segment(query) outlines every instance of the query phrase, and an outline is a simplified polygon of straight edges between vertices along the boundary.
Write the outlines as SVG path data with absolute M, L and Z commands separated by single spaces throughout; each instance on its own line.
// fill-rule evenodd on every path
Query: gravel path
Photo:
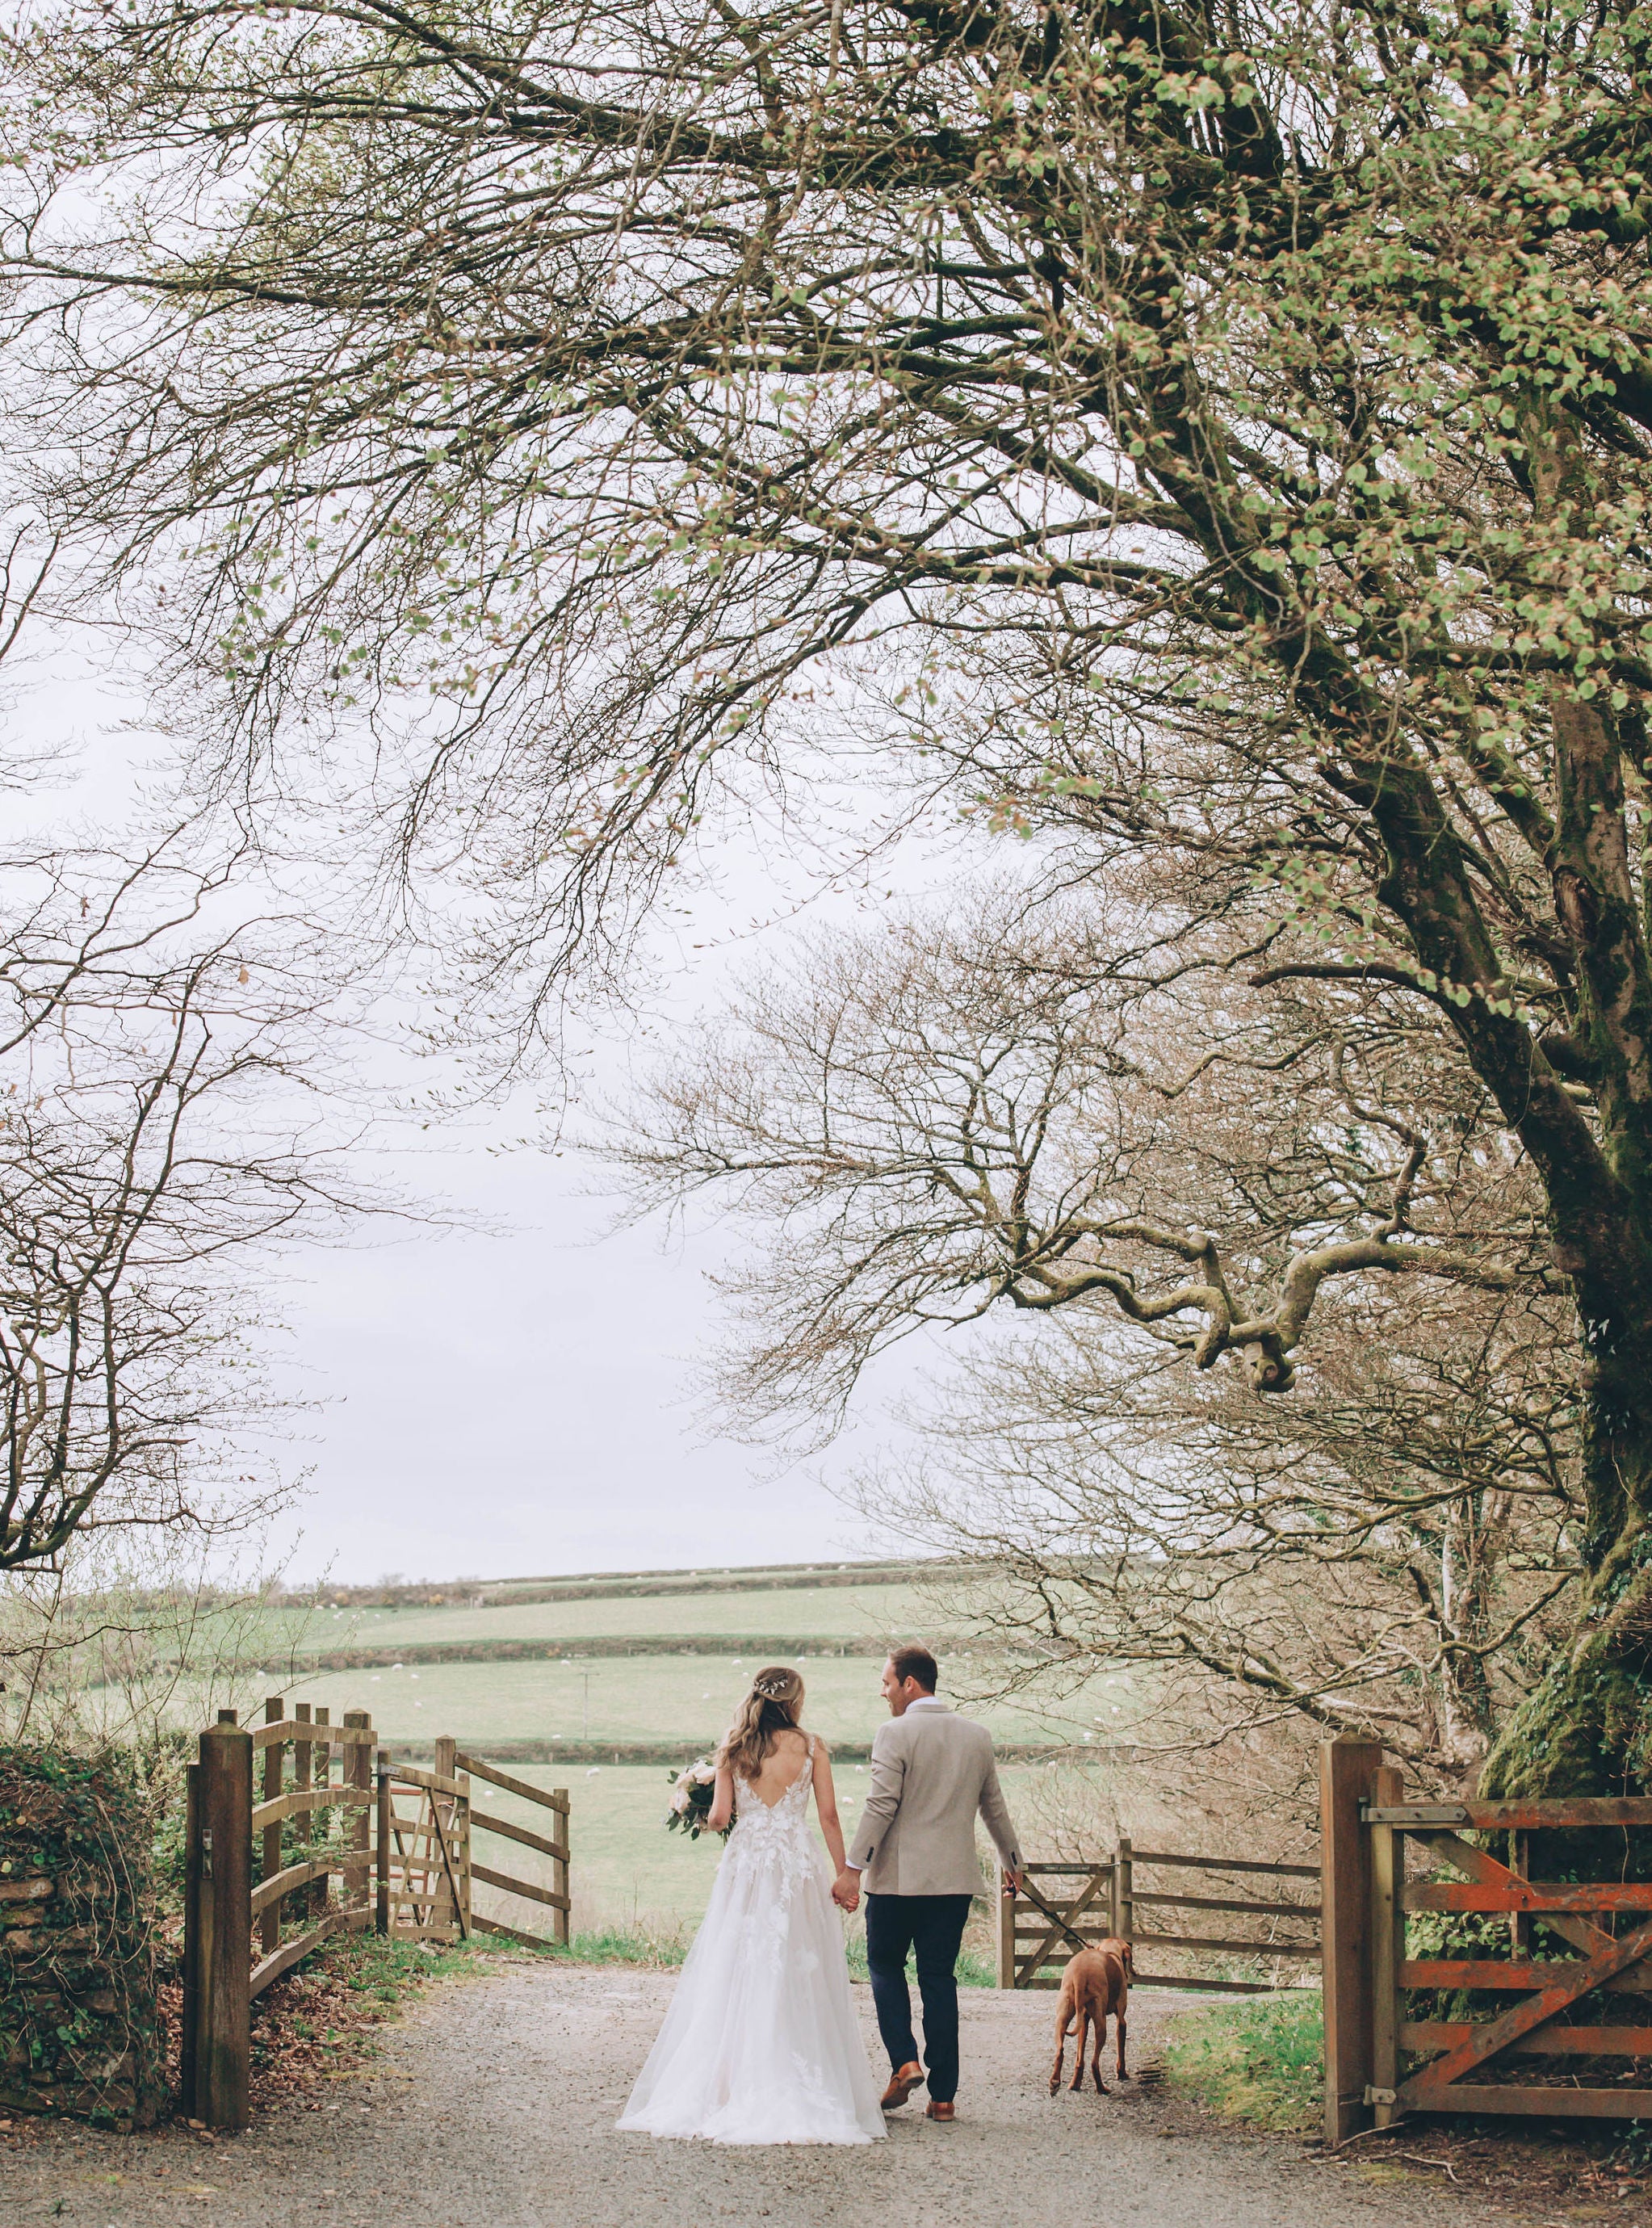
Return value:
M 890 2140 L 863 2149 L 725 2149 L 617 2135 L 611 2126 L 669 1995 L 671 1977 L 621 1969 L 555 1968 L 508 1962 L 479 1980 L 444 1986 L 386 2038 L 372 2071 L 337 2080 L 323 2103 L 293 2105 L 244 2136 L 213 2142 L 177 2129 L 126 2139 L 65 2128 L 35 2129 L 0 2153 L 0 2228 L 56 2219 L 87 2228 L 159 2228 L 188 2220 L 215 2228 L 637 2228 L 637 2223 L 775 2223 L 782 2228 L 1482 2228 L 1490 2217 L 1480 2200 L 1442 2188 L 1438 2173 L 1302 2160 L 1296 2146 L 1209 2133 L 1149 2084 L 1106 2097 L 1047 2096 L 1053 1997 L 964 1992 L 964 2078 L 955 2127 L 934 2127 L 914 2104 L 893 2118 Z M 1176 2000 L 1143 1994 L 1132 2004 L 1133 2056 L 1150 2068 L 1156 2033 Z M 870 2052 L 880 2066 L 868 1990 L 857 1989 Z

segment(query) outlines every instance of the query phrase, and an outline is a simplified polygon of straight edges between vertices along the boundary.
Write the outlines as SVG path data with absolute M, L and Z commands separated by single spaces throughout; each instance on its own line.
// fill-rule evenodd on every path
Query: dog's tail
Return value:
M 1126 1942 L 1122 1944 L 1122 1960 L 1127 1982 L 1133 1985 L 1135 1981 L 1134 1952 L 1132 1943 Z

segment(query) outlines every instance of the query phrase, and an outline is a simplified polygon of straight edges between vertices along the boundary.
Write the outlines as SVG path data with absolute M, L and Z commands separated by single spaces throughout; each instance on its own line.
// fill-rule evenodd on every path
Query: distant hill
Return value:
M 322 1602 L 331 1607 L 485 1607 L 591 1599 L 680 1596 L 710 1592 L 763 1591 L 956 1579 L 990 1574 L 990 1564 L 913 1559 L 708 1567 L 681 1570 L 618 1572 L 489 1580 L 469 1578 L 454 1580 L 399 1581 L 352 1587 L 323 1585 L 295 1591 L 293 1598 Z
M 477 1661 L 508 1662 L 667 1656 L 784 1658 L 805 1650 L 812 1655 L 877 1657 L 886 1643 L 794 1632 L 777 1636 L 734 1634 L 618 1635 L 543 1640 L 527 1638 L 466 1638 L 435 1642 L 405 1640 L 391 1645 L 296 1645 L 292 1658 L 310 1670 L 343 1670 Z

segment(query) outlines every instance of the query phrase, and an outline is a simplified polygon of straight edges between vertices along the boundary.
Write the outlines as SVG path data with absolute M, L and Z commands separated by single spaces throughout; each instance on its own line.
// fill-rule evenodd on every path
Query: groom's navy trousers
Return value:
M 906 1896 L 868 1892 L 865 1898 L 868 1962 L 880 2035 L 894 2069 L 919 2060 L 906 1968 L 909 1951 L 914 1951 L 923 2010 L 926 2084 L 932 2100 L 949 2103 L 956 2097 L 959 2065 L 959 2020 L 955 1967 L 973 1898 L 968 1894 Z

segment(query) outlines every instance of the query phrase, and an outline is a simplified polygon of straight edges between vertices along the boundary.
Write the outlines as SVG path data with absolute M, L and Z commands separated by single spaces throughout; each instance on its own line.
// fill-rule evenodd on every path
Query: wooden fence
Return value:
M 1265 1994 L 1294 1983 L 1293 1965 L 1319 1962 L 1318 1904 L 1293 1899 L 1284 1892 L 1265 1901 L 1254 1883 L 1260 1878 L 1284 1882 L 1320 1879 L 1320 1866 L 1140 1850 L 1124 1836 L 1111 1856 L 1091 1863 L 1031 1863 L 1025 1869 L 1028 1893 L 999 1895 L 998 1978 L 1001 1988 L 1056 1988 L 1066 1960 L 1080 1946 L 1111 1936 L 1131 1942 L 1137 1953 L 1137 1985 L 1225 1993 Z M 1195 1924 L 1239 1922 L 1249 1928 L 1245 1935 L 1169 1932 L 1159 1913 L 1200 1913 Z M 1171 1950 L 1195 1969 L 1179 1975 L 1143 1970 L 1140 1952 Z M 1240 1979 L 1209 1971 L 1212 1962 L 1251 1963 L 1252 1973 Z M 1237 1890 L 1222 1895 L 1197 1892 L 1237 1881 Z M 1257 1977 L 1258 1962 L 1273 1966 L 1271 1977 Z M 1175 1875 L 1192 1874 L 1191 1885 L 1181 1885 Z
M 339 1727 L 300 1705 L 288 1719 L 279 1698 L 270 1700 L 263 1725 L 243 1730 L 231 1710 L 200 1736 L 199 1760 L 188 1770 L 185 1864 L 185 1945 L 181 2060 L 184 2110 L 212 2127 L 244 2127 L 248 2106 L 250 2004 L 269 1984 L 333 1934 L 368 1928 L 374 1729 L 366 1713 L 348 1713 Z M 254 1800 L 254 1760 L 261 1757 L 261 1800 Z M 342 1885 L 336 1903 L 330 1899 L 329 1882 L 336 1874 Z M 253 1879 L 254 1846 L 260 1856 L 258 1881 Z M 343 1821 L 336 1834 L 330 1827 L 333 1812 Z
M 262 1724 L 243 1729 L 229 1710 L 200 1736 L 199 1760 L 188 1769 L 182 2084 L 184 2112 L 211 2128 L 244 2128 L 249 2108 L 250 2005 L 271 1982 L 337 1932 L 368 1930 L 435 1943 L 464 1940 L 477 1929 L 540 1948 L 567 1944 L 569 1937 L 569 1799 L 566 1789 L 541 1789 L 439 1738 L 432 1771 L 400 1764 L 381 1749 L 368 1713 L 352 1711 L 335 1727 L 325 1712 L 267 1699 Z M 474 1861 L 471 1839 L 477 1829 L 524 1845 L 551 1859 L 552 1885 L 517 1879 Z M 473 1881 L 543 1904 L 554 1912 L 550 1941 L 472 1910 Z M 471 1778 L 483 1778 L 552 1813 L 554 1831 L 547 1835 L 471 1807 Z
M 1332 2143 L 1418 2111 L 1602 2118 L 1652 2117 L 1652 2089 L 1641 2085 L 1641 2063 L 1652 2056 L 1652 2026 L 1611 2017 L 1614 1994 L 1652 1997 L 1652 1880 L 1625 1876 L 1652 1870 L 1652 1799 L 1411 1803 L 1377 1744 L 1339 1738 L 1323 1747 L 1326 2125 Z M 1502 1956 L 1484 1927 L 1458 1943 L 1436 1922 L 1433 1943 L 1407 1938 L 1422 1915 L 1503 1915 L 1508 1950 Z M 1544 1882 L 1528 1877 L 1531 1835 L 1553 1852 L 1563 1834 L 1591 1836 L 1551 1869 L 1612 1872 L 1611 1878 Z M 1600 1840 L 1609 1831 L 1616 1843 L 1609 1867 L 1599 1863 Z M 1556 1943 L 1581 1954 L 1555 1956 Z

